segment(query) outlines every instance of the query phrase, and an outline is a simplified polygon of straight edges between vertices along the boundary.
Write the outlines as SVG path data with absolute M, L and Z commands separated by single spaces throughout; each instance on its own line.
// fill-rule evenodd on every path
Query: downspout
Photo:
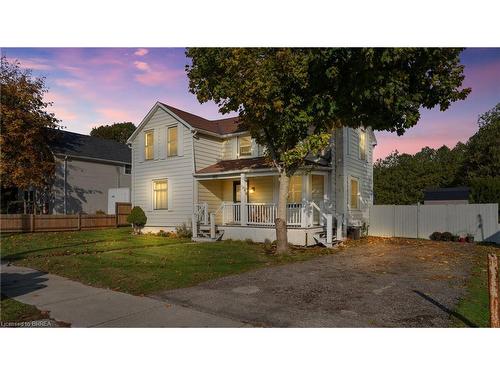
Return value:
M 64 160 L 64 189 L 63 204 L 64 214 L 67 214 L 67 161 L 68 157 L 69 156 L 65 155 Z

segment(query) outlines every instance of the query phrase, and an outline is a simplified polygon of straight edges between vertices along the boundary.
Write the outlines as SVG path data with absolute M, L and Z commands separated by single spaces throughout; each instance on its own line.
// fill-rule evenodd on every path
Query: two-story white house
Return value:
M 278 172 L 264 157 L 263 148 L 257 144 L 236 117 L 217 120 L 208 120 L 157 101 L 127 142 L 132 146 L 132 203 L 143 208 L 147 216 L 145 231 L 172 231 L 181 224 L 193 225 L 193 238 L 205 236 L 214 238 L 252 240 L 258 242 L 275 239 L 274 223 L 278 197 Z M 318 158 L 308 160 L 307 166 L 291 178 L 288 200 L 288 242 L 299 245 L 311 245 L 324 240 L 325 234 L 335 237 L 344 236 L 347 226 L 359 226 L 368 221 L 369 208 L 373 200 L 373 151 L 376 141 L 373 131 L 369 128 L 350 129 L 344 128 L 333 131 L 330 147 Z

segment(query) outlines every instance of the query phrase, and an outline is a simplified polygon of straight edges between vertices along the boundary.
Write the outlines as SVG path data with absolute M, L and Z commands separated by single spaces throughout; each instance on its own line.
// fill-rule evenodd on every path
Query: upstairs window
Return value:
M 127 166 L 126 164 L 124 168 L 124 172 L 126 175 L 130 175 L 131 173 L 131 169 L 132 169 L 131 165 L 127 164 Z
M 172 156 L 177 156 L 178 154 L 178 141 L 177 126 L 173 127 L 169 127 L 167 130 L 167 156 L 171 157 Z
M 359 156 L 361 160 L 366 160 L 366 130 L 364 129 L 360 129 L 359 134 Z
M 251 156 L 252 154 L 252 146 L 251 137 L 249 136 L 241 136 L 243 137 L 238 137 L 239 149 L 239 155 L 240 157 L 245 156 Z
M 350 194 L 350 208 L 353 209 L 359 209 L 359 183 L 357 179 L 351 179 Z
M 164 180 L 159 180 L 153 181 L 153 204 L 154 210 L 168 209 L 168 182 L 165 178 Z
M 148 131 L 146 132 L 145 133 L 145 160 L 152 160 L 154 157 L 154 135 L 153 131 Z

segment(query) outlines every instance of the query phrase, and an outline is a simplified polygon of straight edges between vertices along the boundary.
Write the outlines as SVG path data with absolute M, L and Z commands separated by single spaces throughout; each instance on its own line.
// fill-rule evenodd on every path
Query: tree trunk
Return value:
M 277 253 L 287 253 L 289 249 L 288 250 L 287 229 L 287 201 L 290 178 L 285 172 L 281 172 L 279 179 L 279 190 L 278 203 L 277 216 L 275 222 L 276 229 L 277 247 Z

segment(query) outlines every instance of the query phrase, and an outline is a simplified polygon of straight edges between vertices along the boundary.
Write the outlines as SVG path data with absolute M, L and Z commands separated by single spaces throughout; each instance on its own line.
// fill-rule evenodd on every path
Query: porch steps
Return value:
M 334 247 L 342 241 L 337 240 L 334 235 L 331 243 L 327 243 L 327 232 L 328 231 L 324 230 L 321 232 L 319 232 L 313 235 L 313 239 L 314 239 L 317 245 L 325 247 L 332 248 Z
M 211 238 L 210 233 L 210 228 L 211 227 L 202 225 L 199 229 L 198 232 L 197 237 L 193 237 L 192 240 L 196 242 L 211 242 L 220 241 L 222 238 L 224 234 L 224 230 L 219 230 L 216 225 L 216 227 L 215 238 Z

